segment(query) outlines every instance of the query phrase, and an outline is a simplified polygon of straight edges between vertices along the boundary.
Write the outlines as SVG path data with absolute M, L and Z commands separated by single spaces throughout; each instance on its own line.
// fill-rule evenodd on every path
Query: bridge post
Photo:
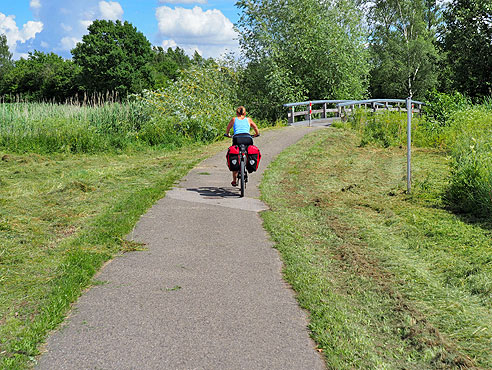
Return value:
M 322 118 L 326 118 L 327 103 L 324 103 L 323 106 Z
M 310 100 L 309 105 L 309 127 L 311 127 L 311 123 L 312 107 L 312 103 Z
M 294 115 L 295 111 L 295 107 L 293 106 L 289 107 L 291 108 L 290 117 L 288 113 L 288 122 L 289 124 L 293 124 L 295 121 L 295 117 Z

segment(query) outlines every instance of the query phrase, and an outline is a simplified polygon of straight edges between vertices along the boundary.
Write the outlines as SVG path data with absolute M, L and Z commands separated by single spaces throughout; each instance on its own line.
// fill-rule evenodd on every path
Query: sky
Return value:
M 145 35 L 152 45 L 166 48 L 180 46 L 191 56 L 196 50 L 205 58 L 212 57 L 217 58 L 227 52 L 234 52 L 238 50 L 237 35 L 232 26 L 239 19 L 239 11 L 235 6 L 235 0 L 121 0 L 114 1 L 88 0 L 0 0 L 0 34 L 6 34 L 9 48 L 15 59 L 26 57 L 31 51 L 53 52 L 66 58 L 71 58 L 70 50 L 87 34 L 87 28 L 95 19 L 120 20 L 129 22 Z

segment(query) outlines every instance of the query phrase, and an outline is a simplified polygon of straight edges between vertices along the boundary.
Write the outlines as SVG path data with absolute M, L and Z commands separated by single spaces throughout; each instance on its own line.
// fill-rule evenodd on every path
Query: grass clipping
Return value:
M 492 368 L 492 285 L 490 226 L 461 219 L 444 208 L 441 194 L 446 185 L 449 171 L 445 156 L 436 150 L 415 150 L 413 158 L 414 184 L 411 198 L 404 190 L 406 165 L 405 149 L 360 147 L 360 139 L 353 131 L 330 129 L 315 132 L 279 156 L 266 173 L 261 186 L 263 200 L 272 208 L 262 214 L 265 226 L 272 236 L 284 260 L 284 276 L 295 290 L 301 306 L 309 311 L 312 335 L 329 368 L 343 369 L 362 368 Z
M 27 367 L 39 353 L 38 347 L 49 331 L 57 327 L 72 304 L 92 281 L 93 276 L 103 263 L 117 254 L 145 249 L 145 246 L 125 239 L 143 213 L 199 161 L 227 146 L 226 141 L 206 146 L 194 145 L 178 150 L 146 150 L 125 154 L 73 155 L 2 154 L 0 165 L 0 369 L 15 369 Z

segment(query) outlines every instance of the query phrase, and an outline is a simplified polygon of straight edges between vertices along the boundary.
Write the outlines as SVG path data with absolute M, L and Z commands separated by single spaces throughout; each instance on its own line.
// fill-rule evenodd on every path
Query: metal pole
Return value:
M 407 118 L 407 194 L 411 194 L 411 124 L 412 110 L 411 97 L 406 98 Z

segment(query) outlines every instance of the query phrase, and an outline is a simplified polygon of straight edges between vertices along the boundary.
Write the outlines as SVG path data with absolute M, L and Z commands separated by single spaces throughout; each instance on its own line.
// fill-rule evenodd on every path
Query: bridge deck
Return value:
M 325 118 L 313 120 L 311 120 L 311 126 L 315 127 L 322 126 L 329 126 L 335 121 L 337 121 L 341 119 L 338 117 L 331 117 L 329 118 Z M 289 124 L 291 126 L 309 126 L 309 120 L 302 120 L 304 121 L 300 121 Z

